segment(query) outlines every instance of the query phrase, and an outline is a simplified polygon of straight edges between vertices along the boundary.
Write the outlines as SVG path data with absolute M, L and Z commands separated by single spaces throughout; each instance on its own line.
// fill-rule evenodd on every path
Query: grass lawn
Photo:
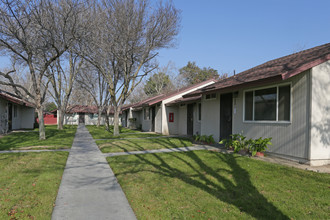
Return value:
M 148 133 L 144 133 L 136 130 L 132 130 L 124 127 L 121 127 L 121 131 L 119 136 L 113 136 L 113 130 L 112 128 L 110 132 L 105 129 L 105 126 L 101 126 L 99 127 L 92 125 L 87 125 L 86 128 L 87 128 L 94 139 L 105 139 L 124 138 L 129 138 L 146 137 L 163 136 L 159 134 Z
M 57 130 L 57 125 L 46 125 L 46 140 L 39 140 L 39 133 L 37 128 L 31 131 L 25 132 L 14 132 L 1 138 L 0 139 L 0 150 L 5 150 L 28 149 L 56 149 L 71 148 L 76 130 L 78 126 L 65 126 L 63 130 Z
M 104 140 L 96 141 L 96 143 L 99 147 L 103 153 L 118 152 L 138 151 L 145 150 L 159 149 L 172 148 L 185 147 L 192 146 L 192 142 L 190 139 L 184 138 L 155 138 L 151 139 L 138 139 L 116 140 Z
M 0 154 L 0 168 L 1 172 L 0 179 L 0 213 L 1 219 L 50 219 L 64 168 L 67 160 L 68 152 L 44 152 L 40 153 L 22 153 Z
M 107 158 L 138 219 L 272 219 L 328 219 L 330 204 L 330 175 L 311 172 L 265 162 L 233 154 L 225 154 L 209 151 L 193 151 L 187 152 L 137 155 L 111 157 Z

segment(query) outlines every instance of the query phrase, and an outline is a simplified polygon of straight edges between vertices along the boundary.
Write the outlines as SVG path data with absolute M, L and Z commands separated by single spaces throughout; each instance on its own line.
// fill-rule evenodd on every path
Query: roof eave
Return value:
M 291 71 L 289 71 L 285 73 L 281 74 L 283 80 L 285 80 L 301 73 L 316 66 L 329 60 L 330 60 L 330 54 L 328 54 L 323 57 L 317 59 L 311 62 L 304 64 L 298 68 L 295 69 Z

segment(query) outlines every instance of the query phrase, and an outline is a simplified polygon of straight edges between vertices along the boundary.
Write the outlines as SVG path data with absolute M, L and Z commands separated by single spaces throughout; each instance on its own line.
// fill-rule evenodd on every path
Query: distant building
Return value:
M 32 104 L 23 100 L 17 96 L 11 93 L 1 90 L 0 91 L 0 133 L 7 133 L 8 131 L 22 129 L 33 129 L 34 127 L 35 114 L 35 109 Z
M 72 125 L 76 125 L 80 123 L 87 125 L 97 125 L 98 119 L 98 117 L 102 117 L 101 118 L 100 124 L 103 125 L 105 124 L 106 111 L 104 110 L 100 116 L 98 114 L 98 110 L 97 106 L 91 106 L 76 105 L 72 106 L 69 106 L 64 116 L 64 123 L 62 124 Z M 114 112 L 112 109 L 110 112 L 109 122 L 112 126 L 113 123 L 114 117 Z M 121 120 L 119 120 L 120 126 L 121 124 Z

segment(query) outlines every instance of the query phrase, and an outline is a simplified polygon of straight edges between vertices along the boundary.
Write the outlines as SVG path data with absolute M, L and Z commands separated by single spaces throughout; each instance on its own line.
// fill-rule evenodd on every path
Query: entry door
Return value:
M 12 130 L 12 103 L 8 103 L 8 129 L 9 131 Z
M 85 113 L 79 113 L 79 123 L 85 123 Z
M 187 107 L 187 135 L 193 135 L 193 112 L 194 104 L 188 104 Z
M 156 115 L 155 110 L 155 106 L 151 108 L 152 116 L 152 130 L 154 133 L 155 129 L 155 113 Z
M 232 93 L 227 93 L 229 94 L 222 94 L 220 97 L 220 140 L 230 138 L 230 136 L 232 133 Z

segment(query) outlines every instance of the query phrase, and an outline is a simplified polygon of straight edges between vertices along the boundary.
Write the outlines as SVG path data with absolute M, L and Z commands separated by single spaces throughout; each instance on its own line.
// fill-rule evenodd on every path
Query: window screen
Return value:
M 253 120 L 253 91 L 249 92 L 246 92 L 245 95 L 245 120 Z
M 276 119 L 276 111 L 277 93 L 277 89 L 276 87 L 274 88 L 270 88 L 266 89 L 258 90 L 255 91 L 254 105 L 255 111 L 254 119 L 256 120 L 260 120 L 275 121 Z
M 290 121 L 290 104 L 291 100 L 290 93 L 290 86 L 282 86 L 280 87 L 279 88 L 279 98 L 278 115 L 278 120 L 281 121 Z

